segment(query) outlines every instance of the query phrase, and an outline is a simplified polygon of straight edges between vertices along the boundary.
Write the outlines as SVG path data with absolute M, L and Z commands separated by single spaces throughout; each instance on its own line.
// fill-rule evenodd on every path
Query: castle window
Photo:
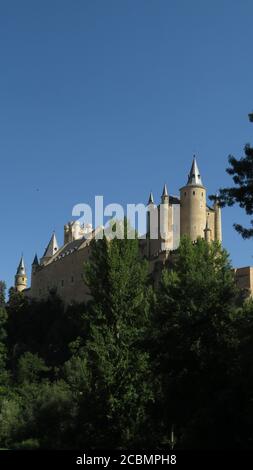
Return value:
M 193 191 L 193 195 L 195 195 L 195 191 Z
M 73 284 L 74 280 L 74 276 L 71 276 L 71 281 Z
M 203 191 L 202 193 L 202 198 L 203 196 Z
M 64 280 L 61 281 L 61 285 L 63 288 L 64 284 Z
M 187 194 L 185 191 L 184 194 L 185 198 Z

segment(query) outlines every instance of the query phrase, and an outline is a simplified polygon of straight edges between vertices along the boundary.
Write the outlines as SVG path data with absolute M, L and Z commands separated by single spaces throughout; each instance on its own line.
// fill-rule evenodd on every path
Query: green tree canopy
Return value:
M 174 425 L 181 446 L 195 445 L 196 447 L 217 445 L 218 437 L 222 436 L 224 421 L 222 413 L 226 414 L 226 402 L 224 394 L 229 388 L 232 381 L 232 374 L 236 333 L 233 320 L 236 289 L 227 253 L 215 242 L 210 244 L 200 239 L 194 244 L 187 238 L 183 238 L 174 261 L 173 270 L 166 268 L 163 272 L 154 313 L 151 335 L 154 374 L 158 384 L 157 398 L 159 396 L 154 413 L 157 420 L 156 427 L 161 433 L 160 440 L 169 443 L 171 426 Z M 219 433 L 214 429 L 219 420 Z
M 92 440 L 101 446 L 128 445 L 136 439 L 140 438 L 140 429 L 143 424 L 146 403 L 153 397 L 148 382 L 149 371 L 148 366 L 148 354 L 141 349 L 140 344 L 149 321 L 149 292 L 147 287 L 148 275 L 147 264 L 140 256 L 137 239 L 115 239 L 108 241 L 105 237 L 101 240 L 93 241 L 91 258 L 85 269 L 85 278 L 91 294 L 91 299 L 88 310 L 88 333 L 85 349 L 88 363 L 91 373 L 91 383 L 92 391 L 89 399 L 94 411 Z M 87 418 L 87 402 L 84 408 L 84 414 L 83 423 Z

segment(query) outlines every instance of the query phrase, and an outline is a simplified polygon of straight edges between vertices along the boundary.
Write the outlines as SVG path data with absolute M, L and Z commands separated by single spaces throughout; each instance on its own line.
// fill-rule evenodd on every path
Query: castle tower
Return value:
M 202 182 L 195 156 L 194 157 L 188 180 L 186 185 L 180 189 L 180 238 L 184 235 L 188 235 L 193 242 L 199 237 L 204 238 L 204 230 L 206 226 L 206 190 Z
M 49 242 L 42 258 L 41 259 L 41 264 L 43 264 L 48 261 L 56 254 L 59 248 L 58 249 L 58 245 L 55 234 L 54 232 Z
M 217 198 L 213 206 L 215 213 L 215 240 L 221 242 L 222 242 L 222 236 L 221 217 L 221 209 Z
M 17 292 L 21 292 L 25 289 L 27 288 L 27 277 L 24 263 L 24 259 L 23 256 L 22 256 L 19 264 L 17 270 L 15 277 L 15 288 Z

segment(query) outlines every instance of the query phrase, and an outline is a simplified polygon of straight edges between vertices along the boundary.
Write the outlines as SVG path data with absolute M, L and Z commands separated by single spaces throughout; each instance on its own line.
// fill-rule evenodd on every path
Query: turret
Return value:
M 160 231 L 161 245 L 160 250 L 165 251 L 169 249 L 168 243 L 169 245 L 169 197 L 167 188 L 166 183 L 163 188 L 163 191 L 161 197 L 161 203 L 159 209 L 159 223 Z
M 204 230 L 204 236 L 205 240 L 209 243 L 211 242 L 211 230 L 209 226 L 209 222 L 207 217 L 206 226 Z
M 216 199 L 213 206 L 215 213 L 215 240 L 221 242 L 222 242 L 222 236 L 221 217 L 221 209 L 218 200 L 218 195 L 216 195 Z
M 187 184 L 180 189 L 180 236 L 188 235 L 193 242 L 199 237 L 204 238 L 204 230 L 206 226 L 206 190 L 203 185 L 195 156 L 194 156 L 192 165 L 188 179 Z
M 25 289 L 27 288 L 27 277 L 25 267 L 24 260 L 23 256 L 22 256 L 19 264 L 17 270 L 15 277 L 15 288 L 17 292 L 21 292 Z
M 58 249 L 58 245 L 55 234 L 54 232 L 47 246 L 43 256 L 41 259 L 41 264 L 43 264 L 51 259 L 57 252 L 59 248 Z
M 163 191 L 161 197 L 161 202 L 164 204 L 168 204 L 169 202 L 169 196 L 167 188 L 167 186 L 168 185 L 164 184 Z
M 151 224 L 151 212 L 153 211 L 154 207 L 154 201 L 153 194 L 154 193 L 150 192 L 149 198 L 147 206 L 147 234 L 148 238 L 150 238 Z
M 39 263 L 38 258 L 36 253 L 32 264 L 32 274 L 36 272 L 39 266 Z
M 39 270 L 40 265 L 39 262 L 37 255 L 36 253 L 32 264 L 31 281 L 31 288 L 33 292 L 34 288 L 34 287 L 36 283 L 36 275 Z
M 154 240 L 158 240 L 158 216 L 157 207 L 154 202 L 154 198 L 152 192 L 150 192 L 149 198 L 147 206 L 147 257 L 151 256 L 153 252 L 153 249 L 156 243 Z
M 154 205 L 154 199 L 153 194 L 154 193 L 150 192 L 148 203 L 148 205 Z

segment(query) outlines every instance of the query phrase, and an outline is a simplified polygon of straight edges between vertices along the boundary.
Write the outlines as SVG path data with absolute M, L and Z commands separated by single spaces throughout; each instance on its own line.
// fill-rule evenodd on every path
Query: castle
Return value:
M 149 198 L 147 216 L 147 235 L 139 240 L 140 252 L 150 261 L 150 270 L 157 279 L 165 262 L 179 246 L 180 236 L 187 235 L 194 242 L 199 237 L 203 238 L 208 242 L 215 240 L 222 242 L 221 210 L 217 201 L 211 208 L 206 201 L 206 190 L 202 181 L 195 156 L 194 158 L 187 182 L 180 190 L 180 197 L 169 195 L 165 184 L 161 198 L 161 203 L 156 207 L 152 193 Z M 83 226 L 77 221 L 67 223 L 64 227 L 64 245 L 59 247 L 54 232 L 41 259 L 36 255 L 32 264 L 31 281 L 31 287 L 27 288 L 27 276 L 23 256 L 19 264 L 15 278 L 15 288 L 17 292 L 22 292 L 30 298 L 41 300 L 46 299 L 52 290 L 56 291 L 66 305 L 75 302 L 81 302 L 86 301 L 89 295 L 88 289 L 83 280 L 83 265 L 89 259 L 90 251 L 90 242 L 95 236 L 96 230 L 91 231 L 91 226 Z M 238 286 L 246 291 L 248 295 L 253 295 L 253 267 L 234 268 L 235 278 Z M 152 237 L 152 231 L 155 225 L 151 223 L 157 214 L 159 237 Z

